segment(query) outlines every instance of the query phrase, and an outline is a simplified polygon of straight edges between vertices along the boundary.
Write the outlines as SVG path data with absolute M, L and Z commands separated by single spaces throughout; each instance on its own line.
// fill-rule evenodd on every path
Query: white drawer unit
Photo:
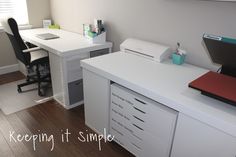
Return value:
M 111 96 L 110 119 L 110 133 L 115 136 L 115 141 L 132 153 L 137 156 L 143 156 L 154 157 L 158 156 L 163 157 L 169 157 L 177 118 L 178 112 L 174 111 L 174 110 L 164 106 L 145 97 L 132 91 L 117 84 L 111 84 Z

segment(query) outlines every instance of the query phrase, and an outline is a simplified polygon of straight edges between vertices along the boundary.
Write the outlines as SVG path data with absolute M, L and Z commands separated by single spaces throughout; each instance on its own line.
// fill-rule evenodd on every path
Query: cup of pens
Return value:
M 181 44 L 177 43 L 177 47 L 176 50 L 172 55 L 172 60 L 173 64 L 180 65 L 184 63 L 186 55 L 186 52 L 185 51 L 180 49 L 180 45 Z

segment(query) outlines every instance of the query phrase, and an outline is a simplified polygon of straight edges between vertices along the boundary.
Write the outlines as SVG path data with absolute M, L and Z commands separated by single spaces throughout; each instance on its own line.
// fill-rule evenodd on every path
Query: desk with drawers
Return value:
M 144 156 L 153 157 L 159 156 L 164 157 L 235 157 L 236 153 L 236 107 L 203 95 L 200 92 L 188 87 L 188 83 L 209 71 L 189 64 L 184 64 L 180 66 L 174 65 L 169 61 L 165 61 L 161 63 L 149 60 L 149 59 L 121 51 L 92 59 L 87 59 L 82 61 L 84 85 L 85 107 L 85 124 L 97 132 L 102 133 L 105 127 L 111 134 L 115 135 L 115 141 L 135 155 L 142 157 Z
M 48 51 L 50 60 L 50 69 L 52 78 L 53 98 L 61 104 L 66 108 L 69 109 L 76 106 L 83 104 L 83 97 L 82 70 L 80 66 L 80 60 L 87 58 L 94 57 L 100 55 L 106 54 L 111 52 L 112 44 L 111 42 L 107 42 L 103 44 L 94 44 L 87 40 L 86 38 L 79 34 L 57 29 L 50 29 L 40 28 L 36 29 L 23 30 L 19 32 L 24 40 L 36 45 Z M 38 34 L 43 34 L 46 33 L 50 33 L 59 36 L 59 38 L 50 40 L 43 40 L 37 37 Z

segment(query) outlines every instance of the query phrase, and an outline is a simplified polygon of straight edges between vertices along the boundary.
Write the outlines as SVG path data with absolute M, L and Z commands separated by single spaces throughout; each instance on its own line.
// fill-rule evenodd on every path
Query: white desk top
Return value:
M 163 63 L 157 63 L 135 55 L 122 52 L 118 52 L 98 57 L 81 61 L 81 66 L 86 69 L 95 73 L 103 77 L 113 81 L 139 93 L 178 111 L 191 117 L 223 131 L 235 137 L 236 137 L 236 107 L 232 106 L 211 98 L 201 95 L 200 92 L 188 87 L 188 83 L 209 71 L 192 65 L 186 64 L 180 66 L 172 64 L 169 60 Z
M 85 52 L 92 51 L 99 49 L 108 48 L 112 47 L 112 43 L 111 42 L 107 42 L 104 44 L 94 44 L 88 41 L 86 38 L 79 34 L 66 31 L 62 30 L 55 29 L 37 28 L 37 29 L 22 30 L 20 33 L 23 39 L 36 45 L 44 49 L 61 56 L 70 55 L 68 54 L 72 55 L 72 53 L 76 53 L 75 51 Z M 48 40 L 44 40 L 37 37 L 36 36 L 36 35 L 45 33 L 49 33 L 54 34 L 59 36 L 60 38 Z

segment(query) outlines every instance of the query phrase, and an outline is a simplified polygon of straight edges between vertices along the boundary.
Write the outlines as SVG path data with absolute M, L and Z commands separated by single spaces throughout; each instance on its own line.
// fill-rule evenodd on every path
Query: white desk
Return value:
M 109 106 L 109 101 L 110 97 L 109 93 L 110 89 L 110 81 L 115 82 L 166 106 L 167 106 L 179 112 L 179 116 L 177 124 L 177 132 L 175 135 L 175 142 L 172 156 L 178 157 L 182 156 L 196 156 L 192 153 L 198 154 L 197 150 L 201 152 L 207 152 L 208 156 L 220 156 L 224 153 L 228 155 L 233 152 L 235 157 L 236 137 L 236 107 L 232 106 L 211 98 L 202 95 L 197 91 L 188 87 L 188 83 L 207 72 L 207 70 L 187 64 L 181 66 L 173 65 L 170 61 L 162 63 L 154 62 L 138 56 L 122 52 L 119 52 L 92 59 L 82 61 L 81 64 L 84 74 L 87 80 L 84 79 L 85 84 L 88 85 L 89 81 L 94 81 L 99 80 L 99 85 L 94 88 L 105 93 L 98 100 L 95 109 L 97 114 L 92 117 L 100 116 L 104 120 L 100 121 L 95 119 L 91 120 L 85 120 L 91 128 L 99 132 L 103 128 L 109 128 L 109 122 L 108 120 L 109 110 L 105 108 Z M 94 100 L 86 100 L 88 97 L 96 99 L 93 95 L 85 96 L 85 109 L 86 107 L 86 102 L 91 103 L 96 101 Z M 185 124 L 193 125 L 192 130 Z M 190 139 L 195 139 L 195 141 L 188 143 Z M 178 136 L 181 136 L 185 138 L 179 138 Z M 202 140 L 202 144 L 198 142 Z M 204 132 L 205 130 L 210 132 Z M 189 130 L 193 132 L 188 132 Z
M 70 32 L 62 30 L 54 29 L 50 29 L 39 28 L 39 29 L 22 30 L 20 33 L 23 39 L 40 47 L 48 51 L 49 52 L 50 64 L 52 79 L 53 95 L 55 100 L 56 100 L 66 108 L 68 109 L 74 107 L 83 103 L 81 99 L 82 90 L 74 86 L 78 86 L 82 87 L 81 83 L 82 75 L 82 71 L 80 67 L 80 60 L 87 58 L 89 58 L 91 53 L 101 54 L 107 52 L 111 52 L 112 44 L 111 42 L 107 42 L 103 44 L 94 44 L 90 42 L 80 34 Z M 42 34 L 43 33 L 51 33 L 59 36 L 61 38 L 49 40 L 43 40 L 35 36 L 38 34 Z M 81 100 L 75 100 L 79 98 Z

